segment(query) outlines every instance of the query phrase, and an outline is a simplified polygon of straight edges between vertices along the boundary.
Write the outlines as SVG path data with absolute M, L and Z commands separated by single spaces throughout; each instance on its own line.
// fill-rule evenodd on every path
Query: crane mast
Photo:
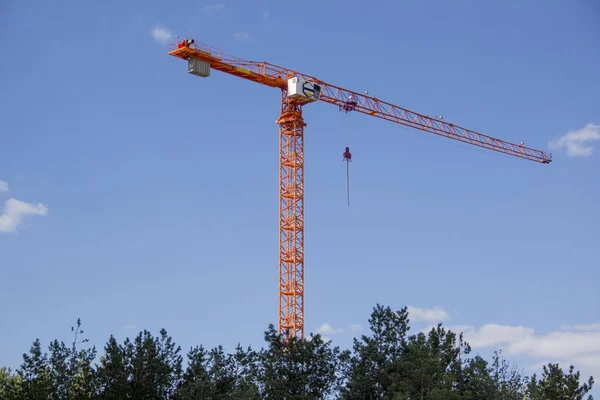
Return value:
M 375 98 L 332 85 L 310 76 L 266 62 L 250 61 L 224 54 L 222 50 L 196 43 L 193 39 L 185 38 L 169 45 L 169 55 L 188 61 L 188 73 L 207 78 L 212 69 L 282 90 L 280 117 L 275 121 L 279 126 L 280 153 L 279 158 L 279 227 L 278 332 L 286 336 L 304 337 L 304 135 L 305 124 L 302 114 L 303 105 L 319 101 L 335 105 L 346 112 L 354 111 L 459 141 L 531 161 L 547 164 L 552 161 L 551 156 L 542 151 L 498 139 L 434 118 L 423 115 Z M 347 147 L 343 157 L 350 154 Z
M 303 337 L 304 329 L 304 128 L 305 124 L 302 115 L 302 106 L 289 100 L 287 90 L 282 90 L 281 114 L 277 122 L 279 126 L 280 153 L 279 160 L 280 169 L 279 176 L 280 183 L 279 196 L 280 210 L 279 223 L 280 227 L 279 242 L 279 311 L 278 328 L 279 332 L 290 336 Z

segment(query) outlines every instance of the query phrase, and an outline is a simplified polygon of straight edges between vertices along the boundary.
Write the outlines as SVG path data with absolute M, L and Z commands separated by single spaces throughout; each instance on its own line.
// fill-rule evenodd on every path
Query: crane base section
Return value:
M 188 72 L 197 76 L 206 77 L 210 76 L 210 63 L 206 61 L 193 58 L 188 59 Z

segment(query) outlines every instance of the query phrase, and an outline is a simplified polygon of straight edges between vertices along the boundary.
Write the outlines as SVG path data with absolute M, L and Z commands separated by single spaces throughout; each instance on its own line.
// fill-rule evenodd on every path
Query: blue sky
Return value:
M 497 347 L 532 373 L 542 361 L 574 362 L 584 375 L 600 377 L 599 257 L 599 223 L 600 61 L 600 8 L 593 0 L 469 1 L 350 1 L 306 2 L 301 6 L 268 0 L 240 2 L 153 1 L 103 2 L 38 2 L 13 0 L 0 5 L 0 42 L 6 56 L 0 66 L 1 94 L 0 145 L 0 301 L 3 305 L 0 362 L 15 367 L 36 336 L 46 345 L 53 338 L 70 340 L 70 326 L 81 316 L 89 342 L 101 348 L 111 333 L 121 339 L 142 329 L 166 329 L 185 350 L 194 344 L 233 346 L 239 341 L 259 348 L 266 325 L 277 322 L 278 117 L 280 92 L 215 71 L 207 80 L 188 74 L 186 62 L 168 56 L 163 37 L 187 35 L 239 57 L 278 64 L 428 115 L 443 115 L 445 120 L 486 134 L 554 153 L 550 166 L 525 161 L 361 115 L 344 116 L 327 103 L 306 106 L 306 331 L 321 331 L 346 348 L 377 302 L 396 308 L 411 305 L 415 331 L 438 321 L 464 329 L 476 350 L 487 356 Z M 351 208 L 345 205 L 345 165 L 340 158 L 345 146 L 351 146 Z

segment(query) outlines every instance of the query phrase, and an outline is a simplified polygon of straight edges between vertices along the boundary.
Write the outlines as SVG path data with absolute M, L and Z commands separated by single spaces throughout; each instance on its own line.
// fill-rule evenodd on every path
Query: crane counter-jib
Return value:
M 189 47 L 183 47 L 178 49 L 170 51 L 170 55 L 186 60 L 198 60 L 207 63 L 207 66 L 213 69 L 259 83 L 272 87 L 284 89 L 287 88 L 287 79 L 294 73 L 268 63 L 248 61 L 231 57 L 225 57 L 221 58 L 209 52 Z M 208 71 L 207 74 L 202 76 L 208 76 Z

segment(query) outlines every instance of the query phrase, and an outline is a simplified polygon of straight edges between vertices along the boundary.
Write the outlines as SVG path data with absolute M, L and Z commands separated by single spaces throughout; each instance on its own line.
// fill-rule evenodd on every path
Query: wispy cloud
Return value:
M 561 326 L 561 330 L 567 330 L 588 331 L 596 331 L 596 330 L 600 331 L 600 323 L 593 323 L 591 324 L 586 324 L 570 326 L 571 325 L 565 325 Z
M 361 325 L 357 324 L 352 324 L 349 329 L 341 328 L 335 328 L 330 324 L 326 322 L 317 329 L 315 333 L 320 334 L 325 342 L 331 340 L 331 336 L 337 335 L 351 331 L 356 332 L 362 330 Z
M 0 216 L 0 232 L 10 233 L 11 232 L 15 232 L 17 228 L 22 222 L 22 217 L 28 215 L 47 215 L 48 209 L 43 203 L 33 204 L 25 202 L 13 198 L 9 198 L 5 203 L 4 211 Z
M 449 314 L 443 309 L 439 307 L 431 308 L 422 308 L 411 306 L 407 306 L 407 310 L 409 314 L 409 319 L 416 322 L 419 321 L 425 321 L 431 323 L 436 323 L 440 322 L 449 318 Z
M 205 12 L 212 12 L 222 10 L 225 8 L 225 4 L 211 4 L 204 6 L 201 10 Z
M 566 153 L 568 157 L 587 157 L 591 155 L 594 149 L 589 143 L 593 141 L 600 140 L 600 125 L 589 123 L 582 128 L 574 131 L 570 131 L 563 135 L 551 141 L 548 145 L 550 149 L 555 149 L 557 150 L 566 149 Z
M 233 38 L 237 40 L 247 40 L 251 37 L 250 36 L 248 32 L 236 32 L 233 34 Z
M 6 192 L 10 191 L 10 189 L 7 182 L 0 180 L 0 192 Z
M 156 42 L 163 44 L 165 44 L 174 38 L 173 34 L 170 31 L 170 30 L 166 28 L 159 25 L 158 25 L 151 32 L 153 37 Z
M 317 329 L 316 333 L 329 336 L 344 332 L 344 330 L 342 329 L 336 329 L 332 327 L 329 323 L 324 323 Z
M 265 21 L 266 20 L 270 17 L 270 11 L 268 10 L 263 10 L 261 14 L 261 20 Z

